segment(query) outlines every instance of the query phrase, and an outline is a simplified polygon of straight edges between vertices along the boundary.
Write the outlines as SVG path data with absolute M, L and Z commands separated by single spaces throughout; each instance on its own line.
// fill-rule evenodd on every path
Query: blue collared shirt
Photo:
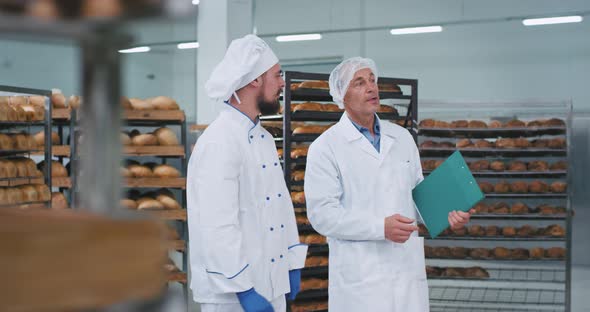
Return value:
M 374 130 L 374 137 L 369 130 L 369 129 L 359 125 L 349 118 L 352 123 L 360 132 L 360 133 L 364 135 L 378 152 L 380 151 L 380 127 L 379 120 L 375 115 Z

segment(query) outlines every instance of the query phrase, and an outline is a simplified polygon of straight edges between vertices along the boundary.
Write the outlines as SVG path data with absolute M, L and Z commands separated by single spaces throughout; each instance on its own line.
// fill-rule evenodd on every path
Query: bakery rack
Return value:
M 51 91 L 29 88 L 0 85 L 0 96 L 43 96 L 45 99 L 44 107 L 45 109 L 43 121 L 0 121 L 0 131 L 3 133 L 9 133 L 14 130 L 20 130 L 31 136 L 33 129 L 41 127 L 46 134 L 51 134 L 52 124 L 51 116 L 52 110 L 50 102 Z M 50 152 L 52 146 L 51 135 L 45 135 L 43 151 L 37 149 L 21 150 L 4 150 L 0 151 L 0 158 L 7 158 L 17 156 L 26 156 L 29 158 L 36 153 L 41 153 L 46 164 L 51 163 L 51 156 Z M 51 174 L 51 166 L 45 166 L 43 174 L 43 178 L 36 177 L 5 178 L 0 180 L 0 185 L 5 186 L 16 186 L 26 184 L 45 184 L 50 188 L 52 183 Z M 27 202 L 16 205 L 3 205 L 3 207 L 36 208 L 51 208 L 51 200 L 47 201 L 43 201 Z
M 303 181 L 293 181 L 291 175 L 294 168 L 303 169 L 306 163 L 306 156 L 292 158 L 291 153 L 295 144 L 309 144 L 318 138 L 320 134 L 292 134 L 296 125 L 304 125 L 310 122 L 314 124 L 329 124 L 338 122 L 342 115 L 342 111 L 316 111 L 300 110 L 292 111 L 292 103 L 306 101 L 328 103 L 334 102 L 327 89 L 296 88 L 293 86 L 304 81 L 326 81 L 330 78 L 328 74 L 287 71 L 285 75 L 285 88 L 283 96 L 283 114 L 259 117 L 264 124 L 276 126 L 279 122 L 282 129 L 282 135 L 274 135 L 277 145 L 283 148 L 283 155 L 282 159 L 285 179 L 289 191 L 302 191 Z M 413 79 L 407 79 L 379 77 L 379 83 L 396 84 L 401 88 L 399 92 L 379 92 L 381 103 L 394 107 L 399 112 L 377 112 L 383 123 L 387 120 L 398 123 L 408 129 L 417 141 L 418 100 L 418 81 Z M 312 301 L 316 302 L 326 301 L 328 296 L 328 289 L 316 289 L 304 290 L 297 296 L 296 303 Z M 328 266 L 306 268 L 302 269 L 302 279 L 315 278 L 328 279 Z M 328 257 L 328 244 L 309 244 L 308 256 L 319 256 Z M 299 234 L 317 234 L 309 224 L 298 224 Z M 295 211 L 305 213 L 305 204 L 294 202 Z
M 472 171 L 477 182 L 521 181 L 530 182 L 534 180 L 567 182 L 567 191 L 560 193 L 487 193 L 484 202 L 489 203 L 504 201 L 510 203 L 522 202 L 532 208 L 536 205 L 548 203 L 566 208 L 564 213 L 543 214 L 532 209 L 525 213 L 516 214 L 506 213 L 476 213 L 468 226 L 475 224 L 502 226 L 507 225 L 517 227 L 526 224 L 541 228 L 550 224 L 558 224 L 564 227 L 563 237 L 536 236 L 518 237 L 453 235 L 443 236 L 433 240 L 425 235 L 425 245 L 435 248 L 445 248 L 442 246 L 492 249 L 498 246 L 509 248 L 554 247 L 566 249 L 563 258 L 520 259 L 472 258 L 468 255 L 453 259 L 446 254 L 432 254 L 427 257 L 427 264 L 432 266 L 467 267 L 476 265 L 485 269 L 489 274 L 488 278 L 429 276 L 431 311 L 570 311 L 571 281 L 571 223 L 572 214 L 570 200 L 572 195 L 571 170 L 569 165 L 567 170 L 532 171 L 528 170 L 512 171 Z M 435 127 L 422 120 L 419 129 L 420 152 L 422 160 L 442 160 L 459 149 L 468 162 L 480 160 L 521 161 L 543 160 L 547 162 L 561 160 L 571 164 L 571 101 L 558 102 L 496 103 L 421 103 L 421 115 L 448 122 L 459 120 L 498 120 L 505 124 L 511 120 L 518 119 L 525 121 L 555 118 L 563 119 L 565 126 L 524 126 L 493 128 L 469 128 Z M 453 143 L 462 139 L 486 139 L 491 142 L 499 138 L 522 138 L 530 140 L 542 139 L 565 138 L 566 146 L 562 148 L 478 148 L 474 147 L 460 148 L 421 146 L 426 141 L 449 141 Z M 430 168 L 423 170 L 425 177 L 432 172 Z
M 181 264 L 178 271 L 168 273 L 168 281 L 181 283 L 185 299 L 188 300 L 188 255 L 186 251 L 186 247 L 188 240 L 188 230 L 186 204 L 186 177 L 172 178 L 161 178 L 151 177 L 149 178 L 127 178 L 122 181 L 123 187 L 129 189 L 152 189 L 165 188 L 174 190 L 175 198 L 179 193 L 181 198 L 179 202 L 183 208 L 176 210 L 151 210 L 145 212 L 153 217 L 167 222 L 176 232 L 175 237 L 170 238 L 168 248 L 170 252 L 177 252 L 181 254 Z M 157 128 L 167 126 L 174 126 L 178 128 L 181 145 L 177 146 L 123 146 L 123 155 L 126 159 L 130 157 L 145 158 L 157 158 L 161 164 L 169 164 L 170 160 L 179 160 L 180 172 L 187 172 L 187 149 L 186 121 L 184 111 L 180 110 L 123 110 L 123 127 Z M 79 126 L 75 126 L 76 139 L 72 143 L 73 162 L 72 168 L 76 168 L 82 155 L 77 154 L 77 145 L 82 132 Z M 72 119 L 77 125 L 77 117 L 73 109 Z M 77 184 L 74 183 L 74 194 L 78 194 Z M 73 175 L 73 179 L 75 182 L 77 175 Z M 78 169 L 72 169 L 75 173 Z

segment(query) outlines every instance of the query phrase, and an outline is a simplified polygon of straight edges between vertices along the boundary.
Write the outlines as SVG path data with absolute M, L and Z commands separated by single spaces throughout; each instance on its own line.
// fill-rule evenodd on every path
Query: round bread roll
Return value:
M 129 101 L 131 104 L 133 110 L 153 110 L 154 108 L 154 106 L 150 103 L 147 101 L 137 98 L 130 98 Z
M 538 172 L 543 171 L 547 171 L 549 170 L 549 166 L 547 162 L 538 160 L 534 161 L 532 161 L 527 164 L 527 167 L 529 171 L 533 171 Z
M 564 237 L 565 235 L 565 230 L 562 226 L 555 224 L 548 226 L 545 230 L 545 235 L 553 237 Z
M 4 150 L 6 151 L 15 149 L 15 143 L 12 137 L 5 134 L 0 133 L 0 150 Z
M 498 148 L 514 148 L 516 147 L 516 143 L 514 139 L 508 138 L 500 138 L 495 141 L 495 147 Z
M 451 128 L 451 124 L 445 121 L 439 120 L 435 120 L 434 124 L 434 128 Z
M 493 225 L 489 225 L 485 227 L 485 236 L 492 237 L 500 236 L 500 230 L 498 226 Z
M 478 128 L 483 129 L 488 128 L 487 124 L 485 122 L 477 120 L 470 120 L 468 124 L 468 128 Z
M 292 157 L 290 158 L 296 159 L 300 157 L 306 157 L 308 152 L 309 147 L 307 146 L 305 147 L 301 147 L 293 148 L 290 155 Z
M 23 201 L 26 202 L 35 202 L 39 200 L 39 197 L 36 188 L 32 185 L 24 185 L 17 187 L 22 191 L 23 197 Z
M 171 129 L 164 127 L 155 130 L 154 133 L 157 138 L 159 145 L 166 146 L 173 146 L 178 145 L 180 144 L 176 135 Z
M 132 144 L 132 141 L 128 134 L 122 132 L 120 135 L 121 144 L 124 146 L 128 146 Z
M 158 138 L 153 134 L 141 134 L 134 136 L 130 139 L 132 140 L 132 145 L 137 146 L 151 146 L 158 145 Z
M 431 140 L 427 140 L 420 144 L 420 148 L 433 148 L 438 147 L 438 143 Z
M 51 208 L 54 209 L 67 209 L 69 206 L 66 198 L 64 194 L 59 192 L 53 192 L 51 195 Z
M 480 267 L 468 267 L 470 268 L 465 268 L 464 272 L 466 277 L 470 278 L 485 279 L 490 277 L 489 273 L 484 269 Z
M 525 138 L 516 138 L 515 140 L 514 138 L 514 143 L 515 147 L 520 148 L 527 148 L 531 147 L 532 144 Z
M 521 202 L 516 202 L 518 203 L 514 203 L 511 207 L 511 214 L 525 214 L 529 213 L 529 207 L 525 204 Z
M 33 138 L 37 147 L 43 147 L 45 143 L 45 132 L 41 131 L 32 136 L 34 137 Z M 51 136 L 51 140 L 53 145 L 59 145 L 60 143 L 60 138 L 57 132 L 52 131 Z
M 545 256 L 548 258 L 557 259 L 561 259 L 565 258 L 565 249 L 561 247 L 552 247 L 545 250 Z
M 469 123 L 468 122 L 467 120 L 456 120 L 452 122 L 451 123 L 451 128 L 467 128 Z
M 509 249 L 502 247 L 497 247 L 493 249 L 493 254 L 494 258 L 499 259 L 508 259 L 511 257 L 511 253 Z
M 28 99 L 28 103 L 31 105 L 38 106 L 44 108 L 45 106 L 45 97 L 43 96 L 29 96 Z
M 486 140 L 482 139 L 478 140 L 474 143 L 474 144 L 476 148 L 491 148 L 495 145 L 494 144 Z
M 450 258 L 450 248 L 446 247 L 434 247 L 433 250 L 433 257 L 436 258 Z
M 490 169 L 497 172 L 501 171 L 505 171 L 505 163 L 501 161 L 492 161 L 494 162 L 490 163 Z
M 327 104 L 323 104 L 322 110 L 328 112 L 338 112 L 343 111 L 335 104 L 329 103 Z M 391 111 L 395 111 L 395 109 L 391 107 Z
M 511 250 L 511 259 L 518 260 L 525 260 L 529 258 L 529 252 L 527 249 L 521 248 L 516 248 Z
M 517 236 L 522 237 L 530 237 L 535 235 L 537 231 L 537 229 L 529 225 L 525 225 L 517 229 Z
M 543 204 L 538 206 L 537 206 L 536 210 L 537 210 L 539 214 L 544 215 L 551 215 L 555 214 L 555 207 L 552 206 L 547 204 Z
M 453 149 L 456 147 L 456 144 L 452 143 L 453 142 L 444 141 L 442 142 L 440 142 L 438 147 L 442 148 Z
M 64 95 L 60 93 L 53 93 L 51 96 L 51 103 L 53 108 L 67 108 L 66 103 L 66 99 Z
M 527 193 L 528 189 L 528 186 L 526 182 L 522 181 L 515 181 L 510 183 L 510 191 L 513 193 L 521 194 L 523 193 Z
M 135 210 L 137 209 L 137 204 L 135 200 L 125 198 L 120 200 L 120 206 L 124 208 Z
M 39 201 L 44 201 L 44 202 L 53 200 L 52 199 L 52 195 L 50 190 L 48 186 L 44 184 L 37 184 L 32 186 L 36 187 L 35 188 L 37 192 Z
M 543 122 L 540 120 L 535 120 L 527 122 L 526 126 L 529 127 L 535 128 L 537 127 L 541 127 L 543 126 Z
M 80 96 L 73 95 L 69 97 L 68 102 L 69 106 L 73 109 L 77 109 L 80 107 L 82 100 Z
M 566 147 L 566 139 L 564 138 L 556 138 L 548 141 L 548 148 L 553 149 L 562 149 Z
M 457 268 L 447 267 L 449 268 L 445 268 L 441 275 L 442 276 L 449 278 L 454 278 L 463 277 L 464 275 L 464 269 L 462 268 Z
M 516 235 L 516 229 L 514 227 L 510 226 L 507 226 L 502 228 L 502 235 L 508 237 L 512 237 Z
M 419 126 L 421 128 L 433 128 L 435 124 L 435 120 L 433 119 L 425 119 L 420 121 Z
M 155 108 L 153 109 L 160 110 L 179 110 L 179 106 L 175 100 L 169 97 L 165 96 L 156 96 L 158 97 L 151 98 L 146 101 Z
M 470 250 L 469 256 L 473 259 L 487 259 L 491 258 L 491 254 L 490 250 L 483 248 L 474 248 Z
M 489 161 L 485 160 L 479 160 L 470 164 L 469 166 L 472 171 L 485 171 L 489 169 L 490 165 Z
M 478 183 L 480 188 L 483 193 L 491 193 L 494 191 L 494 187 L 491 183 L 487 182 L 480 182 Z
M 549 190 L 549 185 L 543 181 L 535 180 L 536 181 L 532 181 L 529 185 L 529 192 L 532 193 L 547 193 Z
M 169 196 L 166 194 L 160 194 L 155 198 L 163 205 L 165 209 L 176 210 L 181 209 L 180 205 L 173 196 Z
M 490 213 L 497 214 L 508 214 L 509 212 L 509 207 L 506 203 L 502 202 L 497 202 L 490 206 L 490 210 L 489 208 Z
M 457 140 L 456 147 L 459 148 L 468 148 L 473 147 L 473 144 L 471 140 L 469 139 L 462 139 L 458 141 Z
M 137 209 L 140 210 L 159 210 L 164 209 L 164 205 L 159 201 L 152 198 L 146 197 L 144 197 L 137 200 Z
M 297 182 L 298 181 L 302 181 L 304 180 L 305 172 L 304 170 L 296 170 L 291 173 L 291 178 L 292 180 Z
M 476 214 L 483 214 L 488 213 L 489 208 L 487 204 L 483 202 L 481 202 L 477 204 L 472 208 L 476 211 Z
M 565 125 L 566 125 L 564 120 L 556 118 L 552 118 L 547 120 L 542 121 L 542 125 L 546 127 L 565 127 Z
M 468 256 L 469 250 L 468 248 L 462 247 L 451 247 L 450 250 L 451 257 L 456 259 L 465 258 Z
M 504 126 L 506 128 L 519 128 L 526 127 L 526 126 L 525 122 L 522 121 L 517 119 L 513 119 L 505 123 Z
M 568 166 L 567 162 L 565 161 L 557 161 L 559 162 L 552 163 L 550 167 L 550 170 L 558 171 L 561 170 L 567 170 Z
M 567 189 L 567 183 L 562 181 L 554 181 L 556 182 L 552 182 L 550 186 L 550 191 L 553 193 L 565 193 Z
M 483 227 L 480 225 L 472 225 L 468 228 L 468 232 L 470 236 L 483 236 L 485 235 L 485 231 Z
M 177 178 L 181 176 L 180 172 L 175 168 L 169 165 L 168 165 L 162 164 L 164 165 L 158 165 L 154 167 L 153 172 L 154 176 L 162 178 Z
M 6 191 L 7 198 L 8 204 L 19 204 L 23 203 L 24 199 L 23 197 L 23 193 L 21 189 L 17 187 L 13 187 L 15 188 L 7 188 Z
M 544 254 L 545 252 L 544 248 L 539 247 L 535 247 L 535 248 L 530 249 L 529 254 L 530 258 L 535 259 L 540 259 L 544 258 Z
M 451 229 L 451 232 L 447 235 L 458 236 L 466 236 L 467 234 L 467 228 L 464 226 L 456 229 Z
M 305 196 L 304 192 L 291 192 L 292 202 L 296 204 L 304 204 L 305 202 Z
M 491 128 L 495 129 L 500 128 L 502 127 L 502 123 L 500 121 L 496 120 L 492 120 L 488 125 L 489 128 Z
M 131 172 L 131 173 L 133 177 L 138 178 L 148 178 L 153 177 L 153 173 L 151 169 L 147 166 L 139 165 L 131 165 L 126 168 Z
M 524 162 L 520 161 L 512 161 L 509 165 L 508 170 L 511 171 L 525 171 L 527 170 L 527 166 Z
M 505 181 L 502 181 L 495 184 L 494 188 L 494 192 L 500 194 L 509 193 L 510 191 L 510 184 Z

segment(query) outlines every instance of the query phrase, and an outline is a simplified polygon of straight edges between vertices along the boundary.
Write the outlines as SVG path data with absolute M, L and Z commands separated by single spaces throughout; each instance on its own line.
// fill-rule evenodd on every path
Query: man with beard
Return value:
M 195 146 L 188 165 L 187 187 L 190 258 L 192 277 L 190 284 L 196 302 L 201 302 L 201 311 L 261 311 L 286 311 L 286 297 L 293 301 L 299 289 L 300 270 L 304 265 L 308 246 L 300 244 L 290 194 L 286 186 L 273 137 L 261 125 L 258 116 L 262 113 L 276 113 L 279 107 L 278 99 L 285 84 L 277 57 L 263 40 L 253 35 L 248 36 L 232 41 L 222 61 L 217 65 L 206 84 L 205 89 L 211 98 L 224 101 L 222 111 L 203 133 Z

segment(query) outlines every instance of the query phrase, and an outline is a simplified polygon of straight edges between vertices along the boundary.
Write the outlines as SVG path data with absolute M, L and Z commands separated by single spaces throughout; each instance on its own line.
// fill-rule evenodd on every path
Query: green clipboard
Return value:
M 449 212 L 454 210 L 467 211 L 484 198 L 484 196 L 464 159 L 459 151 L 456 151 L 446 160 L 420 183 L 413 190 L 413 198 L 419 213 L 432 238 L 435 238 L 444 230 L 449 227 L 448 216 Z

